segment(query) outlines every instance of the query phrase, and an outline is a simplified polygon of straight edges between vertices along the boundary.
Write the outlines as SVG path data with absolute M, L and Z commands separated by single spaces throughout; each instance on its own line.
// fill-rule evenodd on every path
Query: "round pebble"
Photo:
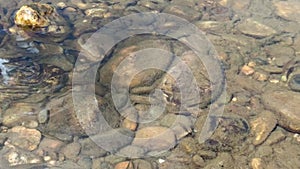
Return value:
M 252 169 L 264 169 L 265 167 L 261 158 L 253 158 L 251 161 L 251 163 Z
M 274 113 L 269 111 L 264 111 L 260 113 L 256 119 L 250 122 L 252 132 L 254 133 L 255 137 L 254 141 L 253 139 L 253 144 L 256 145 L 258 145 L 264 142 L 276 126 L 277 124 L 277 120 Z
M 201 156 L 197 155 L 193 156 L 193 161 L 196 165 L 200 167 L 204 167 L 205 166 L 205 162 Z
M 45 156 L 44 159 L 44 161 L 50 161 L 51 159 L 51 157 L 49 156 Z
M 71 159 L 75 159 L 79 153 L 81 148 L 81 145 L 78 143 L 73 142 L 73 143 L 66 145 L 62 150 L 63 153 L 66 157 L 67 158 Z
M 244 65 L 241 70 L 242 73 L 248 76 L 253 74 L 255 72 L 253 68 L 247 65 Z
M 300 89 L 300 74 L 297 74 L 293 75 L 293 76 L 289 78 L 289 82 L 288 84 L 291 90 L 296 91 L 298 91 L 299 93 Z
M 30 121 L 23 122 L 22 126 L 29 128 L 33 128 L 31 129 L 36 128 L 38 127 L 38 122 L 34 120 L 30 120 Z
M 38 114 L 38 119 L 39 123 L 43 124 L 44 123 L 48 120 L 49 112 L 47 109 L 45 109 L 41 110 Z

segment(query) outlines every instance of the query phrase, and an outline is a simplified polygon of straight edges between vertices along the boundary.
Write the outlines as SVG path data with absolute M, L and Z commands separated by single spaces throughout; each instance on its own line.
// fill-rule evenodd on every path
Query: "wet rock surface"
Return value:
M 101 168 L 116 169 L 135 168 L 139 169 L 232 168 L 285 168 L 289 169 L 299 168 L 300 136 L 299 115 L 300 87 L 299 56 L 300 47 L 299 34 L 299 4 L 298 0 L 274 1 L 210 0 L 204 1 L 182 0 L 125 0 L 97 1 L 93 0 L 35 1 L 11 1 L 0 1 L 0 168 L 12 168 L 97 169 Z M 96 53 L 86 54 L 79 62 L 92 61 L 99 61 L 98 54 L 103 54 L 103 59 L 97 69 L 95 84 L 87 84 L 92 77 L 89 71 L 95 65 L 82 65 L 79 71 L 88 71 L 81 78 L 74 80 L 74 66 L 81 51 L 87 52 L 85 44 L 94 32 L 106 24 L 120 17 L 139 12 L 168 13 L 186 19 L 202 31 L 214 46 L 218 55 L 212 49 L 204 48 L 203 52 L 212 58 L 217 57 L 223 70 L 222 74 L 212 65 L 208 66 L 198 59 L 191 47 L 169 37 L 152 34 L 132 36 L 120 42 L 104 54 L 100 49 L 95 49 Z M 181 26 L 165 20 L 163 29 L 172 28 L 180 30 Z M 104 37 L 101 41 L 108 44 L 118 36 L 118 32 L 111 32 L 114 36 Z M 205 126 L 208 137 L 204 142 L 200 142 Z M 223 109 L 224 114 L 208 116 L 209 113 Z M 188 41 L 190 32 L 185 32 L 181 40 Z M 157 20 L 153 19 L 143 20 L 151 26 Z M 142 68 L 146 68 L 149 64 L 156 68 L 138 71 Z M 226 96 L 225 102 L 220 102 L 225 90 Z M 87 89 L 93 90 L 95 86 L 95 98 Z M 213 74 L 207 74 L 210 68 L 216 69 Z M 182 60 L 189 70 L 178 63 Z M 212 81 L 211 75 L 216 76 L 217 81 Z M 154 47 L 156 51 L 144 52 Z M 194 90 L 194 82 L 199 90 Z M 207 120 L 209 125 L 204 126 Z
M 239 117 L 229 116 L 224 116 L 220 117 L 213 117 L 212 121 L 214 121 L 211 123 L 215 123 L 218 121 L 219 123 L 217 127 L 212 135 L 209 139 L 205 141 L 204 145 L 206 145 L 204 147 L 209 149 L 210 150 L 219 152 L 226 151 L 231 151 L 231 150 L 244 142 L 248 134 L 250 128 L 246 120 L 243 119 Z M 215 125 L 217 124 L 213 124 L 211 125 Z
M 23 6 L 16 12 L 15 21 L 16 25 L 24 27 L 45 27 L 49 25 L 50 20 L 46 18 L 48 16 L 46 15 L 51 15 L 54 11 L 55 9 L 51 6 L 47 4 L 43 4 L 35 3 L 37 4 L 32 4 Z
M 9 137 L 8 136 L 9 141 L 12 144 L 19 147 L 30 151 L 35 150 L 40 142 L 41 138 L 41 134 L 38 130 L 34 129 L 28 129 L 24 127 L 20 126 L 15 126 L 17 127 L 13 127 L 12 129 L 8 131 Z
M 31 4 L 22 6 L 16 13 L 15 16 L 14 21 L 17 26 L 24 28 L 25 33 L 31 34 L 35 37 L 37 33 L 41 33 L 49 37 L 49 39 L 52 39 L 57 42 L 63 40 L 67 37 L 70 32 L 70 30 L 68 22 L 57 12 L 56 8 L 48 4 L 38 3 L 33 3 Z M 34 30 L 30 30 L 30 28 L 32 29 Z
M 247 19 L 243 22 L 237 26 L 237 29 L 242 32 L 242 33 L 246 35 L 251 36 L 258 38 L 262 38 L 270 36 L 275 34 L 276 32 L 275 30 L 270 27 L 267 26 L 262 23 L 261 23 L 255 19 L 250 18 L 248 19 Z
M 264 142 L 276 126 L 277 124 L 277 120 L 273 113 L 274 112 L 267 111 L 263 111 L 265 112 L 261 112 L 256 119 L 250 122 L 251 124 L 251 128 L 254 133 L 255 139 L 253 140 L 253 144 L 256 145 L 258 145 Z
M 299 17 L 298 19 L 299 13 L 299 2 L 294 0 L 289 0 L 291 1 L 284 1 L 274 2 L 274 6 L 276 7 L 276 14 L 281 17 L 288 20 L 300 22 Z
M 263 96 L 263 101 L 265 106 L 270 109 L 278 113 L 278 118 L 279 124 L 286 128 L 291 130 L 294 131 L 299 132 L 300 128 L 299 123 L 299 113 L 298 108 L 300 95 L 296 92 L 286 91 L 274 91 L 270 92 L 266 92 Z

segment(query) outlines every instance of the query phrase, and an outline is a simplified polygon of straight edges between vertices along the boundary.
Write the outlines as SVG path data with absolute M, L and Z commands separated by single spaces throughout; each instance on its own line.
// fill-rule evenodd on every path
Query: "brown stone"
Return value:
M 36 117 L 35 112 L 38 111 L 38 107 L 35 105 L 28 104 L 24 103 L 17 103 L 15 104 L 14 104 L 4 112 L 3 116 L 3 120 L 2 122 L 4 126 L 11 127 L 21 125 L 22 123 L 34 120 L 36 120 Z
M 256 145 L 258 145 L 264 142 L 270 134 L 277 124 L 277 121 L 274 114 L 272 112 L 268 111 L 263 111 L 265 112 L 260 113 L 256 119 L 250 122 L 251 128 L 252 131 L 255 137 L 254 141 L 253 139 L 253 144 Z
M 264 169 L 265 167 L 265 165 L 262 159 L 260 158 L 253 158 L 251 161 L 251 163 L 252 169 Z
M 63 146 L 62 152 L 65 156 L 67 158 L 71 159 L 75 159 L 79 153 L 81 148 L 81 145 L 78 143 L 75 142 L 71 143 L 67 145 L 64 148 Z
M 8 139 L 12 142 L 10 143 L 21 148 L 27 150 L 31 151 L 36 149 L 40 142 L 41 138 L 41 134 L 38 130 L 34 129 L 29 129 L 22 126 L 16 126 L 9 130 L 9 137 Z
M 244 65 L 241 70 L 242 73 L 248 76 L 249 75 L 251 75 L 255 72 L 253 68 L 249 66 L 245 65 Z
M 15 24 L 20 26 L 27 27 L 44 27 L 49 25 L 49 21 L 40 14 L 41 13 L 34 8 L 43 8 L 43 9 L 46 14 L 50 14 L 53 12 L 54 8 L 47 4 L 32 4 L 30 5 L 26 5 L 21 7 L 17 12 L 15 18 Z
M 128 115 L 126 117 L 123 121 L 122 124 L 123 127 L 128 129 L 132 131 L 135 131 L 138 125 L 137 122 L 138 118 L 137 113 L 133 112 L 135 113 L 131 113 Z
M 300 2 L 297 0 L 290 0 L 286 1 L 283 1 L 275 2 L 272 4 L 276 7 L 276 11 L 275 11 L 277 15 L 285 19 L 295 21 L 300 22 L 300 17 L 299 19 L 300 11 Z
M 109 86 L 113 79 L 112 78 L 114 75 L 114 85 L 125 87 L 129 86 L 131 88 L 139 86 L 148 85 L 150 86 L 156 78 L 162 76 L 163 72 L 169 65 L 173 58 L 170 56 L 161 57 L 157 59 L 158 56 L 163 55 L 160 51 L 156 51 L 156 53 L 151 52 L 151 55 L 143 52 L 143 56 L 139 52 L 146 48 L 156 48 L 165 50 L 169 52 L 169 47 L 167 43 L 162 40 L 148 39 L 149 40 L 141 39 L 131 39 L 126 42 L 126 46 L 122 46 L 115 51 L 113 56 L 100 70 L 100 82 L 105 86 Z M 139 45 L 132 45 L 137 43 Z M 156 68 L 150 68 L 155 67 Z
M 164 127 L 156 126 L 152 126 L 154 127 L 146 127 L 139 130 L 136 133 L 135 139 L 134 139 L 132 144 L 135 145 L 142 147 L 149 151 L 160 151 L 167 150 L 175 146 L 176 142 L 175 134 L 174 133 L 171 129 Z
M 276 144 L 282 141 L 286 138 L 286 135 L 281 128 L 277 128 L 274 132 L 272 132 L 270 136 L 268 138 L 265 143 L 267 144 L 265 145 L 271 145 Z
M 64 144 L 62 141 L 48 138 L 44 138 L 44 140 L 43 138 L 39 146 L 39 149 L 41 149 L 48 152 L 55 152 L 59 150 Z
M 269 77 L 268 76 L 266 73 L 256 72 L 255 72 L 253 76 L 253 78 L 259 81 L 267 81 Z
M 126 118 L 126 120 L 125 118 L 122 124 L 123 127 L 133 131 L 135 131 L 137 127 L 137 123 L 133 121 L 129 120 L 131 119 Z
M 192 159 L 193 159 L 193 161 L 196 165 L 200 167 L 204 167 L 205 166 L 205 162 L 203 158 L 202 157 L 198 155 L 194 155 Z
M 268 91 L 262 94 L 262 101 L 266 108 L 273 110 L 275 112 L 277 112 L 279 125 L 280 125 L 284 128 L 295 132 L 300 132 L 300 122 L 299 124 L 300 118 L 300 110 L 299 112 L 300 106 L 300 94 L 299 92 L 295 92 L 289 91 L 285 90 L 287 91 Z
M 128 169 L 133 168 L 133 166 L 131 162 L 129 161 L 124 161 L 122 162 L 121 162 L 115 165 L 114 169 Z

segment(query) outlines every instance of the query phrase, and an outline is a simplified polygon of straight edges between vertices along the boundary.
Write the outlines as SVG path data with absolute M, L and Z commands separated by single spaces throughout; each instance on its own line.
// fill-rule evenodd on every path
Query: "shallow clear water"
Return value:
M 292 169 L 300 167 L 300 116 L 299 111 L 300 37 L 299 2 L 295 0 L 282 1 L 220 0 L 211 1 L 151 0 L 100 1 L 90 0 L 39 1 L 42 5 L 30 5 L 33 1 L 8 1 L 0 0 L 0 121 L 0 168 L 113 168 L 117 169 L 134 168 L 146 169 L 157 168 L 161 169 L 168 168 L 288 168 Z M 28 4 L 25 14 L 38 15 L 30 18 L 34 26 L 22 25 L 28 17 L 16 11 Z M 18 27 L 15 23 L 21 23 Z

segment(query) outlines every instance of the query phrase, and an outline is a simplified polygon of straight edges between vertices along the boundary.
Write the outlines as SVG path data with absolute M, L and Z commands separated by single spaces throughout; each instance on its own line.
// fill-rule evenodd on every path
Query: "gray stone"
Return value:
M 204 159 L 212 159 L 216 157 L 217 155 L 215 152 L 207 150 L 208 151 L 203 150 L 199 150 L 198 153 L 198 155 L 202 157 Z
M 190 21 L 197 20 L 200 18 L 201 18 L 202 14 L 198 11 L 197 11 L 194 9 L 190 7 L 181 5 L 169 5 L 169 6 L 165 8 L 163 12 L 175 15 L 182 18 L 186 19 Z
M 130 158 L 134 158 L 143 157 L 145 154 L 146 153 L 144 149 L 140 147 L 131 145 L 125 147 L 121 149 L 120 148 L 119 154 L 123 156 L 129 157 Z
M 6 141 L 8 136 L 6 136 L 8 135 L 4 133 L 0 133 L 0 146 L 4 145 L 5 141 Z
M 283 66 L 288 62 L 294 57 L 294 49 L 290 47 L 287 47 L 279 45 L 273 45 L 269 46 L 264 48 L 264 49 L 269 57 L 274 58 L 275 58 L 275 62 L 278 67 L 282 67 Z
M 98 157 L 104 156 L 106 153 L 106 151 L 99 146 L 89 138 L 87 138 L 85 139 L 79 140 L 80 145 L 81 143 L 82 148 L 80 154 L 83 155 L 84 155 L 95 158 Z
M 95 159 L 97 160 L 93 160 L 93 164 L 92 169 L 113 169 L 114 168 L 112 164 L 111 163 L 102 161 L 102 159 Z
M 92 159 L 88 157 L 82 157 L 78 160 L 77 164 L 81 166 L 81 167 L 85 169 L 89 169 L 92 168 Z
M 77 158 L 78 155 L 81 149 L 81 145 L 78 143 L 74 142 L 72 143 L 71 143 L 62 148 L 62 150 L 61 150 L 63 154 L 64 154 L 66 158 L 70 159 L 74 159 Z
M 73 63 L 71 62 L 70 61 L 65 55 L 61 54 L 54 55 L 54 53 L 52 56 L 46 57 L 41 60 L 41 63 L 49 64 L 54 65 L 64 70 L 65 71 L 71 71 L 73 68 Z
M 137 166 L 137 169 L 152 169 L 153 168 L 151 163 L 145 160 L 139 159 L 133 161 L 133 166 Z
M 170 50 L 168 43 L 162 40 L 144 39 L 146 38 L 141 39 L 137 38 L 138 39 L 130 39 L 126 41 L 126 45 L 120 46 L 116 51 L 114 55 L 100 70 L 100 82 L 105 86 L 109 86 L 112 81 L 112 77 L 114 76 L 114 87 L 131 87 L 129 88 L 140 86 L 149 86 L 159 77 L 163 74 L 163 70 L 166 70 L 173 58 L 172 56 L 161 57 L 158 60 L 156 56 L 158 56 L 162 54 L 157 52 L 156 50 L 156 54 L 152 53 L 148 56 L 143 56 L 151 53 L 146 53 L 141 57 L 141 53 L 135 53 L 142 49 L 149 48 L 155 48 L 162 49 L 168 51 Z M 146 67 L 153 67 L 158 68 L 156 69 L 148 69 L 141 71 L 139 70 Z M 134 54 L 134 56 L 138 55 L 139 57 L 129 57 Z M 138 43 L 138 45 L 134 45 L 130 46 L 130 44 L 135 44 Z M 161 70 L 157 70 L 159 68 Z
M 299 57 L 300 55 L 300 35 L 298 35 L 292 40 L 294 40 L 293 45 L 293 47 L 297 56 Z
M 148 153 L 154 154 L 168 150 L 176 145 L 176 141 L 175 134 L 171 129 L 164 127 L 157 126 L 154 126 L 150 127 L 146 127 L 139 130 L 137 132 L 132 144 L 136 146 L 142 147 L 146 150 L 149 151 Z
M 175 169 L 192 168 L 197 168 L 190 165 L 192 165 L 192 159 L 190 155 L 184 152 L 177 148 L 175 148 L 170 155 L 163 159 L 166 160 L 162 163 L 158 163 L 158 167 L 156 168 L 163 169 Z M 187 166 L 191 166 L 191 167 L 187 167 Z
M 38 114 L 38 119 L 39 123 L 44 123 L 48 120 L 49 112 L 47 109 L 45 109 L 41 110 Z
M 178 140 L 184 137 L 193 131 L 192 130 L 192 129 L 194 125 L 195 120 L 191 117 L 182 115 L 176 115 L 176 119 L 174 123 L 172 124 L 171 128 L 175 134 L 177 140 Z
M 274 29 L 253 18 L 248 18 L 237 26 L 237 29 L 244 34 L 247 35 L 259 38 L 263 38 L 266 37 L 271 36 L 277 33 Z
M 282 128 L 277 127 L 277 129 L 273 132 L 271 134 L 268 138 L 265 143 L 268 145 L 271 145 L 276 144 L 282 141 L 286 138 L 286 134 L 284 133 Z
M 273 154 L 273 150 L 271 146 L 266 145 L 262 145 L 261 147 L 260 145 L 255 153 L 255 156 L 258 157 L 267 157 Z
M 55 167 L 51 167 L 51 169 L 81 169 L 83 168 L 74 162 L 70 160 L 67 160 L 65 161 L 64 162 L 59 164 L 59 165 Z
M 288 85 L 291 90 L 298 92 L 300 91 L 300 66 L 296 67 L 294 67 L 293 69 L 289 69 L 293 71 L 288 75 Z
M 39 127 L 38 126 L 38 122 L 34 120 L 30 120 L 30 121 L 23 122 L 22 126 L 26 127 L 27 128 L 31 128 L 31 129 Z
M 96 144 L 107 151 L 114 152 L 123 147 L 130 144 L 134 137 L 134 133 L 131 131 L 127 129 L 123 128 L 117 128 L 119 129 L 115 129 L 102 133 L 100 133 L 96 135 L 90 137 Z
M 39 150 L 43 150 L 41 151 L 51 154 L 53 152 L 58 152 L 61 148 L 61 147 L 65 145 L 65 143 L 59 140 L 53 139 L 51 139 L 46 137 L 44 138 L 43 138 L 39 145 Z

